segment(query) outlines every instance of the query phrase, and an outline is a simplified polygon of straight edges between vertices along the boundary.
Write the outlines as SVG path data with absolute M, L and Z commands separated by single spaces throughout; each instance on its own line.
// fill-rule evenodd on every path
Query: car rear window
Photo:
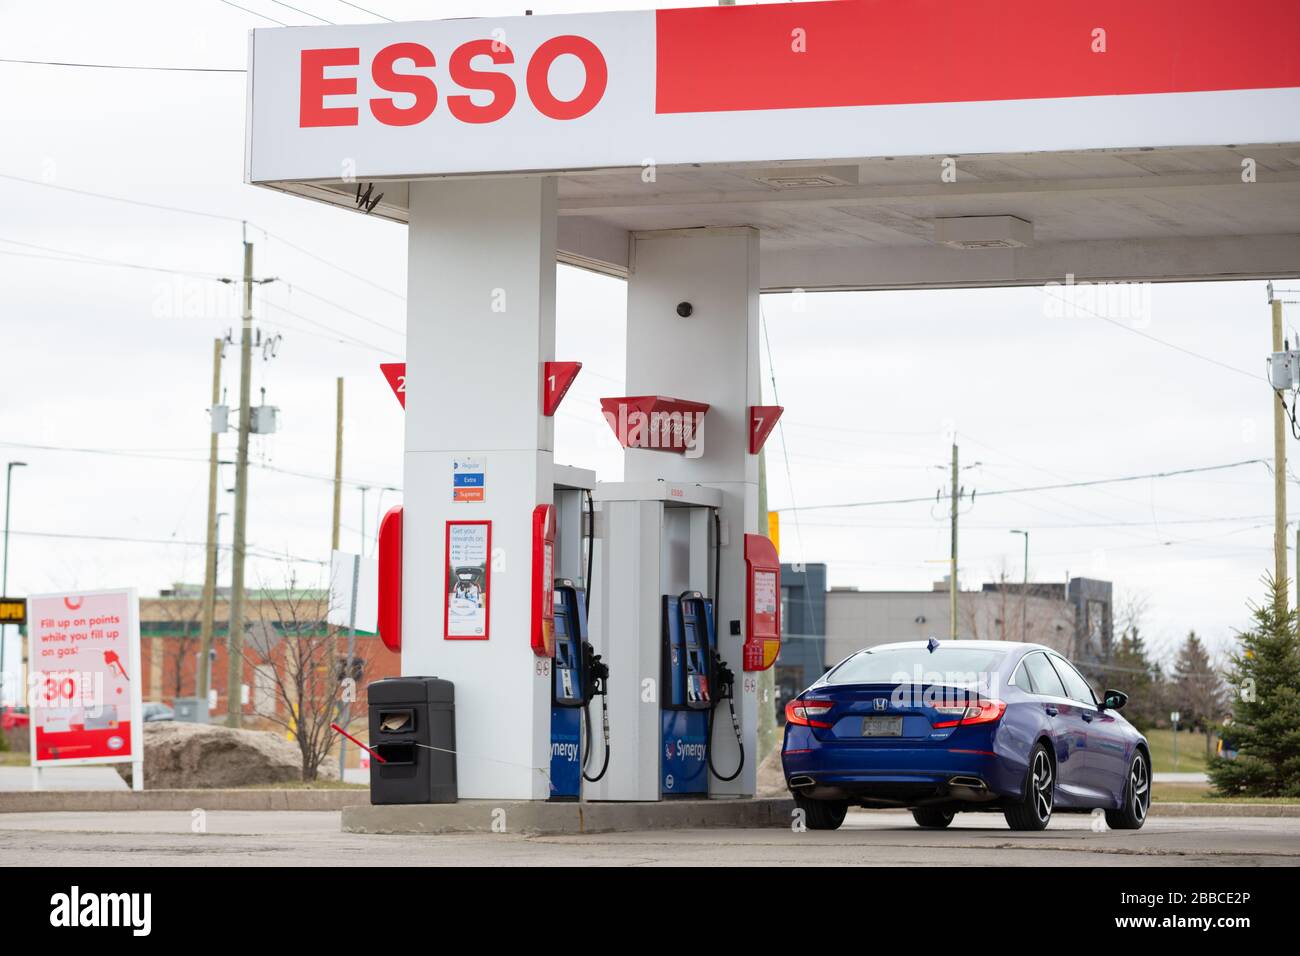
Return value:
M 1024 658 L 1023 665 L 1032 682 L 1031 692 L 1041 695 L 1060 697 L 1068 697 L 1064 685 L 1044 653 L 1033 653 Z
M 835 684 L 862 683 L 939 683 L 968 684 L 985 682 L 996 671 L 1007 652 L 1000 649 L 975 648 L 941 645 L 932 652 L 924 645 L 912 647 L 880 648 L 861 651 L 844 661 L 826 675 L 825 682 Z

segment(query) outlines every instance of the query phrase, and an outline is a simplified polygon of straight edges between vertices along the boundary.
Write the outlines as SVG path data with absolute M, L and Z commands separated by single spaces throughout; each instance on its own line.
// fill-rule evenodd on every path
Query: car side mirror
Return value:
M 1128 695 L 1120 691 L 1112 689 L 1108 689 L 1104 693 L 1103 697 L 1102 708 L 1117 711 L 1122 709 L 1128 701 Z

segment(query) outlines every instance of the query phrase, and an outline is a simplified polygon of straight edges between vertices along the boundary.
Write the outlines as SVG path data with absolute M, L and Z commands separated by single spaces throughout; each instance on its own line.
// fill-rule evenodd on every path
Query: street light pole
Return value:
M 1027 641 L 1027 616 L 1028 584 L 1029 532 L 1021 530 L 1011 530 L 1012 535 L 1022 535 L 1024 539 L 1024 562 L 1022 592 L 1022 624 L 1021 641 Z
M 10 499 L 12 475 L 14 467 L 26 467 L 26 463 L 19 461 L 10 461 L 7 466 L 6 476 L 5 512 L 3 542 L 3 567 L 0 571 L 0 596 L 7 596 L 7 582 L 10 518 Z M 7 641 L 7 624 L 0 626 L 0 705 L 3 705 L 5 674 L 5 653 Z

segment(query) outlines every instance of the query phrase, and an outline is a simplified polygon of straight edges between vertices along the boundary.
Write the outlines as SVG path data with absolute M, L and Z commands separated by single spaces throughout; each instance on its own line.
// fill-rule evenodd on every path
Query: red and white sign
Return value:
M 246 179 L 252 182 L 331 181 L 457 173 L 925 155 L 1300 141 L 1300 59 L 1292 50 L 1300 29 L 1300 5 L 1293 0 L 1255 0 L 1245 17 L 1234 0 L 966 0 L 834 0 L 827 2 L 691 8 L 657 11 L 262 29 L 252 31 Z
M 405 408 L 406 377 L 406 362 L 381 363 L 379 367 L 386 380 L 389 384 L 402 407 Z
M 745 672 L 766 670 L 774 664 L 779 654 L 781 641 L 780 598 L 780 562 L 775 547 L 766 536 L 747 533 L 744 537 L 744 553 L 747 581 L 746 632 L 744 641 L 742 666 Z
M 749 453 L 756 456 L 763 448 L 767 439 L 776 425 L 784 411 L 783 406 L 769 405 L 750 406 L 750 428 Z
M 29 677 L 28 700 L 31 717 L 31 751 L 33 766 L 141 761 L 141 712 L 139 606 L 135 589 L 37 595 L 29 598 Z
M 491 582 L 491 520 L 472 521 L 446 521 L 446 549 L 444 623 L 444 638 L 448 640 L 487 640 L 490 636 Z

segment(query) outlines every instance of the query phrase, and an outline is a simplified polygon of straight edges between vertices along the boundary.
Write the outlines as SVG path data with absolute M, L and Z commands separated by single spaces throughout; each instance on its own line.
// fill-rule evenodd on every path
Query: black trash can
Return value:
M 457 798 L 453 683 L 436 677 L 412 677 L 382 679 L 368 685 L 370 746 L 382 760 L 372 758 L 370 768 L 370 795 L 372 804 L 455 803 Z

